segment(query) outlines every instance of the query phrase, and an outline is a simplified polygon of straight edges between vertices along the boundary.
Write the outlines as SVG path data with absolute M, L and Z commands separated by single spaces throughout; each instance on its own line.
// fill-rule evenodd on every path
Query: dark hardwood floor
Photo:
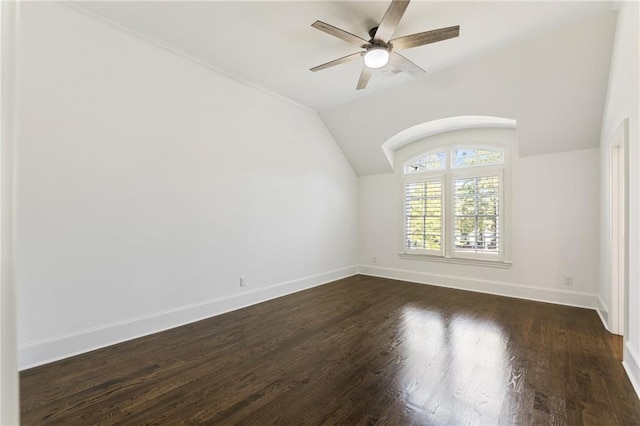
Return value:
M 606 332 L 594 311 L 363 276 L 356 276 L 216 317 L 25 371 L 21 375 L 22 424 L 133 424 L 371 424 L 564 424 L 627 425 L 640 423 L 640 403 L 621 365 L 621 339 Z

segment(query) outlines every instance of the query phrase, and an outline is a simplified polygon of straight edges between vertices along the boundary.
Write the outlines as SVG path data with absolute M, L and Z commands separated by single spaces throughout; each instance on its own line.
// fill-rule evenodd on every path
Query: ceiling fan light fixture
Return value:
M 365 65 L 369 68 L 375 69 L 383 67 L 388 64 L 389 60 L 389 53 L 386 48 L 378 47 L 371 47 L 364 55 L 364 61 Z

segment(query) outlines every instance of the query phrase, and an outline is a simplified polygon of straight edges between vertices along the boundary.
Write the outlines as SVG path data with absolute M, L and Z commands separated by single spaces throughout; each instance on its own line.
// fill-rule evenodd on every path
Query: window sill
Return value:
M 398 253 L 400 258 L 408 260 L 433 261 L 442 263 L 461 264 L 506 269 L 511 267 L 512 263 L 507 261 L 503 261 L 483 259 L 459 258 L 446 257 L 435 255 L 420 254 L 402 252 Z

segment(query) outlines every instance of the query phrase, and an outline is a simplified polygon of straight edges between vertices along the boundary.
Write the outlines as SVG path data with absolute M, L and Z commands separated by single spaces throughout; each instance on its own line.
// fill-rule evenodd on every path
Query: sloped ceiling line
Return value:
M 225 77 L 235 82 L 248 87 L 285 102 L 311 113 L 317 114 L 316 110 L 300 103 L 286 96 L 269 89 L 263 86 L 228 72 L 204 59 L 198 55 L 191 53 L 164 40 L 155 36 L 122 24 L 89 9 L 81 3 L 77 2 L 62 2 L 60 4 L 73 10 L 89 18 L 106 25 L 116 30 L 145 41 L 165 50 L 197 64 L 215 73 Z
M 478 128 L 499 128 L 516 129 L 517 125 L 516 120 L 506 118 L 486 116 L 454 116 L 430 121 L 415 125 L 401 131 L 396 134 L 383 143 L 381 147 L 392 169 L 394 168 L 395 160 L 395 152 L 401 148 L 415 141 L 438 134 L 454 131 Z

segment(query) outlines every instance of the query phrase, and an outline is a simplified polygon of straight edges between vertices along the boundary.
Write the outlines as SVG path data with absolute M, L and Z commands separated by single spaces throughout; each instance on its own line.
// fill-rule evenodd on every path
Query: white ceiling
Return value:
M 156 2 L 92 2 L 75 3 L 94 14 L 188 54 L 225 73 L 293 100 L 312 109 L 320 111 L 407 83 L 414 78 L 404 74 L 388 76 L 380 72 L 373 76 L 366 91 L 355 91 L 361 64 L 357 61 L 315 73 L 308 71 L 311 67 L 357 51 L 353 46 L 309 26 L 316 20 L 321 20 L 365 38 L 370 27 L 377 25 L 388 6 L 389 1 L 298 1 L 276 2 L 272 1 Z M 552 29 L 602 13 L 610 9 L 610 2 L 435 2 L 414 0 L 409 6 L 395 36 L 455 25 L 461 25 L 460 37 L 435 44 L 402 51 L 405 55 L 430 73 L 486 54 Z
M 320 115 L 357 173 L 362 176 L 388 172 L 392 170 L 381 148 L 385 142 L 409 128 L 444 118 L 466 116 L 488 116 L 516 120 L 518 143 L 517 151 L 520 157 L 594 148 L 598 147 L 607 89 L 608 76 L 616 21 L 616 13 L 606 12 L 596 16 L 552 30 L 485 55 L 446 68 L 421 79 L 415 79 L 400 86 L 321 111 Z

